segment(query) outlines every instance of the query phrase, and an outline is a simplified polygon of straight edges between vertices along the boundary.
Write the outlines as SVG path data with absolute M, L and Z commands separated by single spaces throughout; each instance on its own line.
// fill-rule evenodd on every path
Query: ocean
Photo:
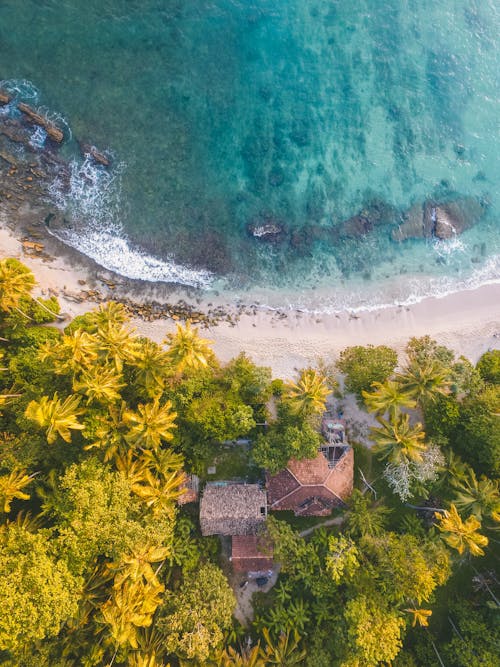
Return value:
M 324 312 L 372 309 L 500 281 L 500 216 L 499 65 L 500 5 L 490 0 L 186 0 L 4 0 L 0 4 L 0 87 L 48 115 L 65 131 L 66 139 L 60 151 L 72 170 L 68 185 L 54 180 L 49 197 L 71 224 L 54 232 L 59 238 L 109 269 L 133 279 L 188 285 L 235 300 Z M 466 216 L 473 210 L 475 224 L 443 241 L 434 237 L 399 239 L 402 222 L 426 212 L 435 221 L 437 206 L 451 203 Z M 92 144 L 112 158 L 107 169 L 82 156 L 77 142 Z M 47 138 L 34 130 L 33 141 L 42 144 Z M 14 104 L 0 113 L 15 113 Z

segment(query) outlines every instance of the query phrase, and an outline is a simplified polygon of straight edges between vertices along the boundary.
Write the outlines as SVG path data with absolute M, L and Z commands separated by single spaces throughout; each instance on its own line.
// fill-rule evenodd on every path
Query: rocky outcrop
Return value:
M 80 143 L 80 149 L 83 157 L 90 156 L 96 163 L 106 167 L 109 167 L 111 163 L 110 159 L 103 153 L 97 150 L 97 148 L 87 143 Z
M 425 202 L 423 206 L 419 203 L 414 204 L 403 216 L 403 221 L 391 233 L 392 240 L 398 242 L 410 239 L 429 238 L 433 237 L 444 240 L 460 234 L 478 222 L 484 213 L 484 208 L 479 201 L 471 197 L 463 197 L 453 201 L 440 203 L 430 200 Z
M 28 121 L 41 127 L 47 132 L 48 137 L 57 143 L 61 143 L 64 138 L 64 133 L 50 121 L 48 119 L 34 111 L 29 105 L 21 102 L 16 107 L 27 117 Z
M 0 105 L 4 105 L 8 104 L 11 100 L 11 98 L 9 94 L 3 90 L 0 89 Z
M 347 237 L 360 237 L 365 236 L 373 230 L 378 225 L 394 223 L 398 216 L 396 209 L 391 206 L 384 201 L 379 199 L 371 199 L 359 213 L 343 222 L 340 226 L 340 235 Z
M 484 213 L 484 209 L 480 202 L 473 198 L 469 197 L 435 206 L 434 221 L 434 236 L 444 240 L 460 234 L 471 227 L 479 221 Z

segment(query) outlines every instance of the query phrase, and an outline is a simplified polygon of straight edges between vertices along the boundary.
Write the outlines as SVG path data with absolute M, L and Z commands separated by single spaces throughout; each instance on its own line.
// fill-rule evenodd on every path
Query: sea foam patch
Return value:
M 174 283 L 201 288 L 207 288 L 213 283 L 213 274 L 207 271 L 194 269 L 177 263 L 171 258 L 161 260 L 133 247 L 119 223 L 119 207 L 121 188 L 121 176 L 125 167 L 124 163 L 116 164 L 110 171 L 97 164 L 88 156 L 81 163 L 74 159 L 69 166 L 69 175 L 63 174 L 56 178 L 49 189 L 51 197 L 60 210 L 68 213 L 74 224 L 48 231 L 55 237 L 89 257 L 105 268 L 127 278 L 153 282 Z

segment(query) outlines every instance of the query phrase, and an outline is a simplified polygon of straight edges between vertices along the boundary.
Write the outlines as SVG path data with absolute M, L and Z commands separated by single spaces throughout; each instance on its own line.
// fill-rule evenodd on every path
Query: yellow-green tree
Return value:
M 83 430 L 84 426 L 78 422 L 78 418 L 84 411 L 79 408 L 80 397 L 73 395 L 61 400 L 56 392 L 51 400 L 44 396 L 39 401 L 33 400 L 29 403 L 26 409 L 25 416 L 29 419 L 37 423 L 42 429 L 46 429 L 47 442 L 50 444 L 54 443 L 58 435 L 67 442 L 71 442 L 71 430 Z
M 302 371 L 296 383 L 290 381 L 287 386 L 287 393 L 286 397 L 293 411 L 297 414 L 305 416 L 322 413 L 324 411 L 327 397 L 330 392 L 325 377 L 315 370 L 310 368 Z
M 369 411 L 382 416 L 387 412 L 389 415 L 390 419 L 394 419 L 402 408 L 413 409 L 416 405 L 415 400 L 407 393 L 402 388 L 400 383 L 392 380 L 388 380 L 383 383 L 377 382 L 372 382 L 372 391 L 368 392 L 362 389 L 362 394 L 366 406 Z
M 210 347 L 213 341 L 199 337 L 198 328 L 192 328 L 189 319 L 185 325 L 177 324 L 176 334 L 168 333 L 164 342 L 168 345 L 168 356 L 173 369 L 180 374 L 187 370 L 197 370 L 206 367 L 214 358 L 214 354 Z
M 392 463 L 400 463 L 406 460 L 417 462 L 422 462 L 422 454 L 427 448 L 424 442 L 425 434 L 420 423 L 411 426 L 409 414 L 404 413 L 399 413 L 391 422 L 381 417 L 376 418 L 381 427 L 375 427 L 371 429 L 371 435 L 376 444 L 373 448 L 373 451 L 378 454 L 380 459 L 385 459 Z
M 483 547 L 488 546 L 488 538 L 477 531 L 481 528 L 481 523 L 476 517 L 472 515 L 464 522 L 459 515 L 455 505 L 451 504 L 450 509 L 443 513 L 436 513 L 435 516 L 437 525 L 442 534 L 443 540 L 451 547 L 457 550 L 461 556 L 465 553 L 475 556 L 480 556 L 484 555 Z
M 11 509 L 11 504 L 14 499 L 29 500 L 30 496 L 23 491 L 32 481 L 37 474 L 28 475 L 25 471 L 14 470 L 8 474 L 0 476 L 0 503 L 2 506 L 2 511 L 5 513 L 9 513 Z

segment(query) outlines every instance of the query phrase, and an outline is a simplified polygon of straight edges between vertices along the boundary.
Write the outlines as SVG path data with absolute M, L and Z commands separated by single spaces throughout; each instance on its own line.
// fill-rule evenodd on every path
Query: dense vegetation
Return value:
M 275 472 L 291 457 L 311 457 L 319 446 L 318 418 L 334 385 L 324 370 L 305 369 L 295 382 L 283 383 L 242 354 L 225 365 L 219 363 L 206 340 L 188 323 L 167 336 L 163 346 L 132 334 L 124 307 L 112 302 L 71 322 L 64 330 L 54 327 L 59 309 L 56 299 L 33 299 L 33 274 L 16 260 L 0 260 L 0 664 L 15 667 L 126 665 L 133 667 L 305 665 L 309 667 L 369 667 L 381 664 L 496 667 L 500 642 L 498 586 L 495 570 L 500 520 L 499 468 L 500 352 L 487 352 L 476 367 L 427 338 L 411 340 L 405 365 L 398 370 L 396 354 L 388 348 L 347 348 L 338 362 L 346 384 L 378 419 L 372 451 L 355 444 L 357 461 L 371 487 L 360 479 L 339 524 L 301 537 L 291 522 L 278 514 L 268 519 L 267 528 L 282 568 L 278 583 L 269 593 L 255 595 L 255 622 L 244 629 L 232 617 L 235 597 L 222 568 L 218 539 L 200 537 L 195 505 L 178 506 L 186 473 L 197 473 L 205 480 L 207 466 L 225 456 L 221 443 L 243 436 L 252 439 L 251 458 L 243 463 L 243 477 L 258 478 L 263 467 Z

